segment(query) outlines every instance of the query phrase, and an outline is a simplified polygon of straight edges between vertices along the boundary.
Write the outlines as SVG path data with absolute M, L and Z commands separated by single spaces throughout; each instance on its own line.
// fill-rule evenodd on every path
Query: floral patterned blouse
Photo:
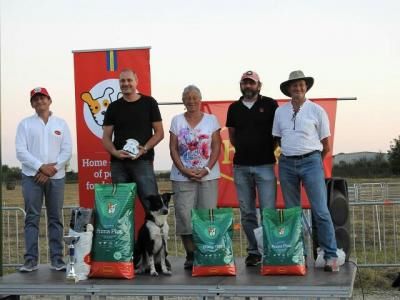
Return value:
M 200 122 L 193 128 L 189 124 L 183 114 L 179 114 L 172 119 L 170 130 L 178 139 L 178 148 L 181 161 L 185 168 L 201 169 L 207 166 L 211 153 L 211 148 L 212 134 L 221 128 L 217 119 L 214 115 L 203 113 L 203 116 Z M 182 174 L 174 164 L 171 170 L 171 180 L 182 181 L 190 181 L 187 177 Z M 220 178 L 220 172 L 218 163 L 216 163 L 209 174 L 201 179 L 204 180 L 210 180 Z

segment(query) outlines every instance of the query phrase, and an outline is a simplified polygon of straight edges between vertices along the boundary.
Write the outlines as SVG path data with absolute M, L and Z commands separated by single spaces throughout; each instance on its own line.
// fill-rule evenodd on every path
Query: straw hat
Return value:
M 281 89 L 282 93 L 289 97 L 291 97 L 291 96 L 288 91 L 288 89 L 291 83 L 298 80 L 305 80 L 307 87 L 307 92 L 312 87 L 314 82 L 314 78 L 310 77 L 306 77 L 302 71 L 301 70 L 297 70 L 292 72 L 289 74 L 289 79 L 281 84 L 280 87 L 280 91 Z

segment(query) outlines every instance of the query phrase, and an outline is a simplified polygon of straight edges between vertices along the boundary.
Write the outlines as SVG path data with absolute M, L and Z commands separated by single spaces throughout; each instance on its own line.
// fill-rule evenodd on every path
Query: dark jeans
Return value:
M 158 188 L 154 171 L 153 166 L 153 161 L 141 160 L 130 160 L 127 159 L 123 160 L 115 160 L 111 161 L 111 174 L 113 183 L 123 183 L 136 182 L 138 195 L 140 199 L 145 210 L 147 211 L 149 207 L 149 203 L 146 198 L 150 195 L 154 195 L 158 194 Z
M 25 235 L 25 244 L 26 250 L 25 255 L 25 259 L 33 259 L 38 262 L 38 254 L 39 256 L 38 246 L 39 224 L 43 199 L 45 199 L 45 203 L 48 221 L 48 236 L 51 262 L 55 260 L 63 257 L 63 248 L 62 239 L 63 237 L 62 210 L 64 199 L 64 178 L 60 179 L 51 179 L 43 185 L 35 183 L 34 177 L 22 175 L 22 191 L 24 199 L 26 212 L 24 233 Z

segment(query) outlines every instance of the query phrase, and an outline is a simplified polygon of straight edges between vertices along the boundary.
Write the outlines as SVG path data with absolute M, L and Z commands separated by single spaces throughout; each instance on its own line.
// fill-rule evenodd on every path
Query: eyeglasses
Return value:
M 296 117 L 298 113 L 298 111 L 294 111 L 292 116 L 291 121 L 293 121 L 293 130 L 297 129 L 296 128 Z

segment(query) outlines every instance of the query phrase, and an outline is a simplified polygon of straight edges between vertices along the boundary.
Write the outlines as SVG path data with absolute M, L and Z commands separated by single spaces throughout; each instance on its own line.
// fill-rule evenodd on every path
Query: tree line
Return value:
M 361 158 L 350 163 L 342 161 L 334 165 L 333 168 L 332 173 L 334 177 L 371 178 L 387 177 L 400 176 L 400 135 L 390 143 L 390 148 L 388 152 L 388 159 L 386 160 L 383 153 L 378 153 L 374 159 L 372 159 Z M 10 167 L 7 165 L 2 165 L 2 169 L 3 181 L 7 182 L 12 181 L 19 181 L 21 178 L 21 169 L 18 167 Z M 66 183 L 76 183 L 78 180 L 78 172 L 71 171 L 66 173 Z M 157 171 L 157 178 L 168 180 L 169 178 L 170 172 L 166 171 Z
M 334 177 L 341 177 L 364 178 L 369 178 L 392 177 L 400 175 L 400 136 L 394 139 L 390 144 L 390 148 L 388 152 L 388 159 L 386 160 L 383 153 L 378 153 L 374 159 L 369 159 L 361 158 L 350 163 L 348 163 L 341 161 L 333 166 L 332 173 Z
M 7 165 L 2 165 L 2 172 L 3 182 L 10 182 L 14 181 L 18 182 L 21 178 L 22 171 L 20 167 L 10 167 Z M 78 182 L 78 173 L 77 173 L 73 171 L 69 171 L 71 172 L 66 172 L 66 182 L 69 183 L 73 183 Z
M 390 177 L 394 176 L 389 163 L 384 157 L 384 153 L 378 153 L 374 159 L 370 159 L 362 158 L 355 160 L 349 163 L 342 161 L 333 165 L 332 173 L 333 177 L 354 178 L 377 178 Z

